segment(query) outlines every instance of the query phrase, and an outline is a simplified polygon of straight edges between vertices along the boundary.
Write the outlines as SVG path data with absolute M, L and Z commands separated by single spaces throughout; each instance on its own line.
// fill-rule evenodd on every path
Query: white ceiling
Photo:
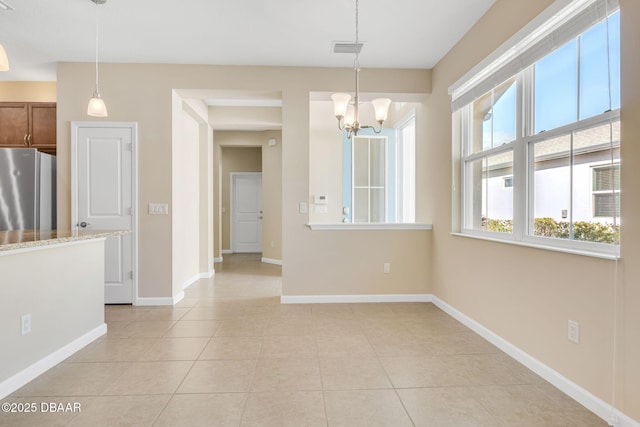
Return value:
M 11 71 L 0 73 L 0 81 L 54 81 L 57 77 L 55 63 L 61 61 L 93 61 L 95 53 L 95 17 L 97 8 L 100 14 L 100 62 L 305 66 L 351 67 L 353 63 L 353 55 L 331 53 L 333 41 L 354 41 L 355 1 L 349 0 L 108 0 L 105 5 L 97 6 L 89 0 L 2 0 L 15 10 L 0 10 L 0 41 L 9 56 Z M 362 68 L 432 68 L 496 0 L 362 0 L 360 4 L 360 37 L 365 43 L 360 59 Z

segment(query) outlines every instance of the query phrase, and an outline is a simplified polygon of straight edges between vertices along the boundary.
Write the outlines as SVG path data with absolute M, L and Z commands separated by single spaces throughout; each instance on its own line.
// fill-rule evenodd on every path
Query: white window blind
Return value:
M 526 68 L 571 40 L 595 24 L 603 20 L 610 14 L 619 8 L 619 0 L 575 0 L 570 2 L 556 13 L 550 11 L 546 12 L 554 14 L 550 17 L 544 17 L 543 23 L 536 28 L 526 27 L 504 44 L 477 67 L 449 88 L 449 93 L 452 97 L 452 111 L 455 111 L 472 102 L 498 85 Z M 489 64 L 483 67 L 485 62 Z

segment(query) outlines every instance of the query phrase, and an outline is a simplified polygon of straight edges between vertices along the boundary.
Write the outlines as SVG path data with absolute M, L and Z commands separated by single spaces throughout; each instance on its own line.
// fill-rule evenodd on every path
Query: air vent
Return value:
M 350 54 L 361 53 L 362 48 L 363 46 L 363 42 L 356 43 L 352 42 L 334 42 L 333 47 L 333 53 L 345 53 Z
M 0 9 L 7 10 L 14 10 L 14 8 L 9 4 L 2 0 L 0 0 Z

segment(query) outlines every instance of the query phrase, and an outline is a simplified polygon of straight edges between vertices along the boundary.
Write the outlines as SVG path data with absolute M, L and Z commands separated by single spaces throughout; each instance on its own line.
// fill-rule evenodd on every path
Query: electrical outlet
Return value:
M 579 324 L 578 322 L 569 319 L 568 324 L 568 339 L 573 342 L 577 344 L 579 344 L 580 335 Z
M 31 316 L 30 314 L 26 314 L 21 316 L 21 335 L 23 336 L 31 332 Z
M 383 270 L 384 274 L 390 274 L 391 270 L 391 264 L 389 263 L 384 263 L 383 266 Z

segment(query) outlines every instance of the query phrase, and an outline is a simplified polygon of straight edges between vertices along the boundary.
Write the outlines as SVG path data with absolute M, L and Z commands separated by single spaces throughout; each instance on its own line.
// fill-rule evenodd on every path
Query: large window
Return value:
M 592 26 L 593 11 L 607 10 L 612 0 L 594 0 L 591 9 L 576 13 L 565 26 L 551 31 L 547 39 L 564 38 L 564 43 L 555 49 L 543 39 L 534 43 L 506 65 L 499 66 L 494 74 L 477 79 L 479 83 L 454 100 L 455 117 L 460 126 L 461 231 L 468 234 L 612 254 L 619 241 L 620 215 L 620 145 L 619 12 L 604 13 L 600 22 Z M 534 59 L 510 77 L 505 72 L 528 58 Z M 500 83 L 487 87 L 487 83 L 501 75 Z M 566 35 L 580 27 L 571 38 Z M 539 54 L 545 45 L 546 53 Z

